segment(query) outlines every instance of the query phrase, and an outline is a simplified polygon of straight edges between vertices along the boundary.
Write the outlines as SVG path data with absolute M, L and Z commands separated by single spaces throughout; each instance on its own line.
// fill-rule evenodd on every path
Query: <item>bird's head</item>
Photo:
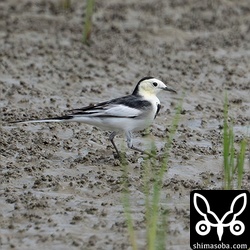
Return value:
M 153 77 L 143 77 L 138 83 L 136 87 L 133 92 L 133 95 L 139 95 L 144 96 L 157 95 L 161 90 L 170 91 L 176 93 L 178 93 L 173 89 L 168 87 L 161 81 Z

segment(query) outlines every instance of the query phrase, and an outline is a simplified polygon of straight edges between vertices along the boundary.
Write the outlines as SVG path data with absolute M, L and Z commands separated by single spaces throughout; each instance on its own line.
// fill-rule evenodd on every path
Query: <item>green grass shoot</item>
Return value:
M 61 7 L 65 10 L 67 10 L 71 8 L 71 0 L 61 0 Z
M 131 245 L 133 250 L 137 250 L 136 237 L 133 225 L 133 221 L 132 217 L 130 201 L 129 197 L 128 180 L 128 166 L 126 161 L 124 157 L 122 156 L 123 175 L 123 202 L 122 200 L 123 205 L 126 222 Z
M 234 184 L 234 179 L 238 180 L 236 185 L 237 189 L 241 189 L 242 185 L 242 182 L 244 166 L 245 157 L 247 141 L 244 139 L 240 142 L 240 146 L 239 153 L 235 153 L 236 151 L 234 141 L 235 137 L 232 124 L 228 122 L 228 99 L 227 95 L 225 95 L 224 106 L 224 112 L 223 135 L 223 156 L 224 164 L 223 162 L 224 170 L 224 189 L 229 190 L 234 189 L 235 185 Z M 237 179 L 236 177 L 237 174 Z
M 169 155 L 171 148 L 173 139 L 177 129 L 182 108 L 182 101 L 176 109 L 176 113 L 172 122 L 170 131 L 169 136 L 165 144 L 164 153 L 160 165 L 158 165 L 156 147 L 154 143 L 151 144 L 151 155 L 147 157 L 144 163 L 142 177 L 143 188 L 143 192 L 145 197 L 145 203 L 146 236 L 146 240 L 147 250 L 164 250 L 166 247 L 167 219 L 167 209 L 160 207 L 161 200 L 160 198 L 163 181 L 164 174 L 166 174 Z M 136 241 L 135 231 L 133 226 L 133 222 L 131 210 L 131 205 L 129 199 L 130 195 L 128 187 L 128 167 L 127 163 L 123 162 L 123 172 L 124 184 L 123 203 L 124 211 L 131 245 L 133 250 L 137 250 L 138 248 Z
M 169 155 L 171 148 L 173 139 L 177 129 L 182 108 L 182 101 L 178 106 L 173 120 L 171 126 L 168 139 L 165 145 L 164 154 L 161 165 L 159 171 L 154 173 L 156 175 L 154 176 L 155 180 L 153 186 L 153 192 L 151 202 L 147 202 L 146 211 L 148 211 L 148 216 L 146 217 L 147 223 L 147 240 L 148 250 L 152 250 L 156 249 L 165 249 L 165 240 L 166 236 L 167 228 L 165 228 L 166 224 L 166 213 L 161 213 L 160 206 L 160 198 L 161 190 L 163 182 L 164 173 L 166 173 L 167 169 Z M 158 169 L 155 165 L 155 161 L 151 166 L 152 169 Z M 156 154 L 156 150 L 152 151 Z M 150 200 L 150 197 L 147 198 Z
M 87 44 L 89 41 L 91 33 L 92 25 L 92 18 L 94 7 L 94 0 L 87 0 L 86 11 L 85 15 L 85 19 L 83 33 L 83 43 Z

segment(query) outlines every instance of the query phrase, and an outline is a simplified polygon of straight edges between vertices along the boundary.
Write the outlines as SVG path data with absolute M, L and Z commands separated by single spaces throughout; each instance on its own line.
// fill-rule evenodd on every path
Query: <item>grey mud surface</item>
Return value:
M 0 203 L 0 249 L 131 249 L 129 242 L 122 203 L 122 168 L 113 155 L 114 151 L 107 139 L 109 133 L 84 124 L 43 124 L 11 125 L 7 122 L 24 119 L 50 117 L 63 114 L 67 110 L 131 93 L 139 78 L 152 74 L 176 89 L 179 94 L 163 93 L 159 95 L 163 107 L 148 135 L 144 133 L 136 135 L 135 144 L 146 149 L 150 140 L 154 140 L 159 153 L 162 152 L 176 107 L 184 94 L 183 108 L 178 130 L 175 136 L 162 189 L 162 208 L 168 210 L 167 249 L 189 249 L 189 192 L 194 189 L 222 189 L 222 146 L 223 100 L 226 89 L 230 103 L 230 117 L 234 122 L 237 142 L 244 136 L 249 136 L 250 106 L 250 10 L 249 1 L 164 0 L 150 1 L 120 0 L 96 1 L 90 46 L 81 44 L 84 1 L 73 1 L 70 10 L 64 11 L 60 6 L 60 1 L 26 0 L 21 1 L 1 0 L 0 5 L 0 101 L 1 114 L 0 135 L 0 166 L 1 170 Z M 126 156 L 129 163 L 129 176 L 132 210 L 139 249 L 145 249 L 145 213 L 142 175 L 145 167 L 145 160 L 141 154 L 126 149 Z M 249 189 L 249 163 L 246 161 L 243 188 Z M 119 136 L 116 143 L 122 148 L 125 140 Z M 160 157 L 155 167 L 160 166 Z

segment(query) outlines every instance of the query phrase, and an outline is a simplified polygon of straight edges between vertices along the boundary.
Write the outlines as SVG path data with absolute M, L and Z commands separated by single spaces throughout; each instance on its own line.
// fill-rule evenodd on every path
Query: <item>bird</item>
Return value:
M 151 76 L 147 76 L 140 79 L 132 93 L 132 94 L 102 102 L 76 109 L 69 110 L 67 115 L 50 118 L 31 120 L 19 121 L 15 121 L 11 123 L 36 123 L 59 122 L 76 122 L 83 123 L 95 126 L 105 130 L 112 131 L 109 136 L 109 139 L 115 150 L 117 157 L 120 159 L 121 155 L 114 141 L 115 135 L 122 133 L 125 135 L 128 148 L 146 154 L 146 152 L 134 146 L 132 139 L 132 132 L 141 131 L 149 127 L 153 122 L 160 110 L 161 106 L 160 101 L 156 95 L 163 90 L 177 93 L 173 88 L 169 87 L 163 82 Z

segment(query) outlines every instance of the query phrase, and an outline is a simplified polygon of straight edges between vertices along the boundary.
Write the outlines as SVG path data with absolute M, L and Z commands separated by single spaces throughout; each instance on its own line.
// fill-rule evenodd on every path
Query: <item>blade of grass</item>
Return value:
M 150 157 L 149 155 L 145 162 L 145 170 L 143 174 L 143 179 L 145 187 L 144 186 L 145 204 L 145 208 L 146 228 L 146 232 L 147 246 L 148 244 L 148 239 L 149 239 L 151 224 L 150 226 L 151 221 L 150 216 L 151 218 L 152 212 L 150 197 L 150 189 L 151 185 L 150 180 L 155 177 L 155 172 L 153 168 L 152 170 L 152 165 L 156 165 L 156 149 L 154 144 L 152 142 L 151 147 L 151 152 L 152 156 Z
M 62 0 L 61 3 L 62 8 L 65 10 L 67 10 L 71 8 L 71 0 Z
M 178 106 L 176 110 L 176 113 L 172 122 L 168 140 L 165 146 L 164 152 L 165 156 L 163 159 L 161 167 L 159 172 L 156 176 L 153 188 L 152 207 L 151 212 L 152 214 L 149 219 L 150 219 L 150 229 L 148 241 L 148 249 L 151 250 L 155 249 L 155 245 L 157 236 L 157 226 L 159 215 L 159 205 L 161 189 L 162 188 L 163 176 L 167 169 L 167 164 L 170 151 L 173 139 L 177 129 L 182 108 L 182 101 Z
M 244 138 L 241 142 L 239 155 L 238 156 L 237 162 L 238 176 L 237 183 L 238 181 L 237 185 L 238 184 L 237 188 L 240 189 L 241 189 L 242 185 L 243 174 L 244 170 L 244 165 L 246 149 L 247 142 Z
M 145 208 L 146 226 L 147 248 L 148 250 L 161 249 L 165 249 L 166 229 L 167 222 L 166 218 L 167 214 L 166 213 L 162 214 L 159 210 L 161 189 L 162 187 L 164 173 L 166 172 L 168 159 L 173 139 L 176 132 L 178 126 L 180 113 L 182 108 L 182 101 L 177 108 L 175 116 L 171 125 L 169 136 L 164 148 L 164 156 L 159 170 L 157 170 L 157 165 L 156 148 L 155 144 L 151 144 L 151 155 L 145 160 L 144 167 L 143 178 L 142 176 L 143 184 L 143 190 L 145 197 Z M 131 206 L 129 200 L 128 177 L 128 166 L 126 162 L 122 160 L 124 185 L 123 183 L 124 192 L 123 199 L 123 203 L 128 230 L 131 244 L 133 249 L 137 249 L 135 233 L 133 226 L 133 221 L 131 211 Z M 154 180 L 152 193 L 152 197 L 150 194 L 151 186 L 151 180 L 152 176 Z
M 234 140 L 235 138 L 232 124 L 228 124 L 228 99 L 227 94 L 225 94 L 224 103 L 224 107 L 223 140 L 223 157 L 224 163 L 223 161 L 224 171 L 224 189 L 234 189 L 234 185 L 233 184 L 236 178 L 235 176 L 237 172 L 237 187 L 239 189 L 240 189 L 242 185 L 243 172 L 244 168 L 244 164 L 246 149 L 246 145 L 247 143 L 245 139 L 242 140 L 240 146 L 240 151 L 237 156 L 237 160 L 235 165 L 235 147 Z
M 133 221 L 131 211 L 131 207 L 129 199 L 130 194 L 128 186 L 128 165 L 123 155 L 122 156 L 122 161 L 121 159 L 123 170 L 123 201 L 122 201 L 124 209 L 125 217 L 127 224 L 128 231 L 131 244 L 133 250 L 137 250 L 137 246 L 135 233 L 133 225 Z
M 166 248 L 166 243 L 167 229 L 166 231 L 167 225 L 167 210 L 166 210 L 162 212 L 161 212 L 159 217 L 160 223 L 158 226 L 157 231 L 157 233 L 156 246 L 155 246 L 157 250 L 165 250 Z
M 230 144 L 229 140 L 228 123 L 228 99 L 227 94 L 225 94 L 224 101 L 224 113 L 223 132 L 223 147 L 224 171 L 224 189 L 228 189 L 228 184 L 230 180 L 230 179 L 229 172 L 230 174 L 229 165 L 229 150 Z
M 92 18 L 94 6 L 94 0 L 87 0 L 86 13 L 84 26 L 83 35 L 83 43 L 88 43 L 91 33 L 92 25 Z
M 235 171 L 234 164 L 235 153 L 234 142 L 234 134 L 232 126 L 230 126 L 229 131 L 229 149 L 230 155 L 228 156 L 229 158 L 229 168 L 227 189 L 233 189 L 233 179 Z

